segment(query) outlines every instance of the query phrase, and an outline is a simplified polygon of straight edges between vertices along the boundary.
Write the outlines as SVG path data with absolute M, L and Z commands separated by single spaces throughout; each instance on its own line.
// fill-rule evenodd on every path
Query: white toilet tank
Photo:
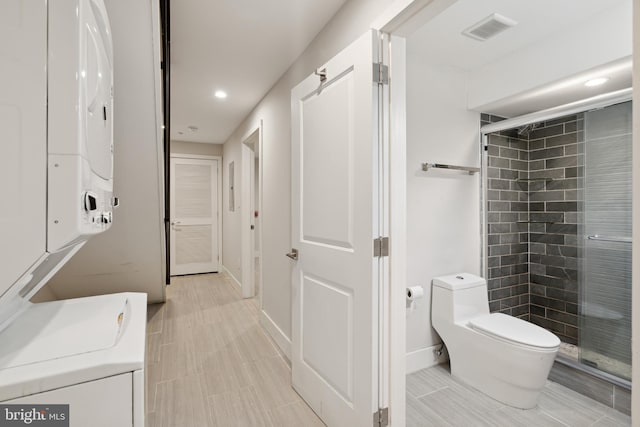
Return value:
M 468 319 L 482 315 L 489 314 L 488 293 L 485 279 L 475 275 L 467 273 L 462 273 L 453 275 L 437 277 L 433 279 L 432 312 L 432 321 L 436 330 L 441 322 L 452 323 L 464 322 Z

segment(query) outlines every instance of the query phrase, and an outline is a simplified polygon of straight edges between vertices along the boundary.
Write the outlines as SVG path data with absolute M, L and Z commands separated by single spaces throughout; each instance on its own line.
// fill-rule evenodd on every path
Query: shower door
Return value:
M 631 101 L 609 107 L 584 113 L 584 142 L 579 150 L 582 157 L 583 170 L 579 182 L 579 189 L 583 196 L 580 223 L 580 241 L 581 255 L 579 259 L 580 317 L 579 342 L 581 362 L 629 381 L 631 374 L 631 261 L 632 201 L 632 124 Z

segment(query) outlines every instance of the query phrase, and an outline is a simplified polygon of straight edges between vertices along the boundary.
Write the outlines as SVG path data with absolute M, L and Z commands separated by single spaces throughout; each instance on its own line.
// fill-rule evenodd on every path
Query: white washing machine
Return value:
M 70 426 L 144 426 L 144 365 L 146 310 L 146 294 L 126 293 L 34 304 L 29 300 L 91 236 L 109 230 L 118 202 L 113 196 L 113 51 L 110 25 L 103 0 L 1 0 L 0 8 L 0 406 L 9 404 L 40 405 L 68 404 Z

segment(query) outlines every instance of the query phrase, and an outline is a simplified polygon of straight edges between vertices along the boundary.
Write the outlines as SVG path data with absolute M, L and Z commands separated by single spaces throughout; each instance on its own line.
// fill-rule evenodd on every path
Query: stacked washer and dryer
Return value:
M 144 365 L 146 310 L 146 294 L 125 293 L 33 304 L 29 300 L 92 236 L 110 229 L 118 202 L 113 193 L 113 51 L 110 25 L 103 0 L 3 0 L 0 4 L 0 300 L 0 405 L 14 404 L 37 405 L 69 404 L 70 426 L 144 426 Z

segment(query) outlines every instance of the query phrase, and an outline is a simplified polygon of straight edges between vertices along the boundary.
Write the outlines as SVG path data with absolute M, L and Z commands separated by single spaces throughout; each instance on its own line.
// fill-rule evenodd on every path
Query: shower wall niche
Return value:
M 562 118 L 488 135 L 486 180 L 487 224 L 487 258 L 490 311 L 501 312 L 528 320 L 554 332 L 565 342 L 577 345 L 578 333 L 578 241 L 577 237 L 579 196 L 578 187 L 582 171 L 579 152 L 584 136 L 582 115 L 573 115 Z M 482 114 L 483 125 L 503 119 L 499 117 Z

